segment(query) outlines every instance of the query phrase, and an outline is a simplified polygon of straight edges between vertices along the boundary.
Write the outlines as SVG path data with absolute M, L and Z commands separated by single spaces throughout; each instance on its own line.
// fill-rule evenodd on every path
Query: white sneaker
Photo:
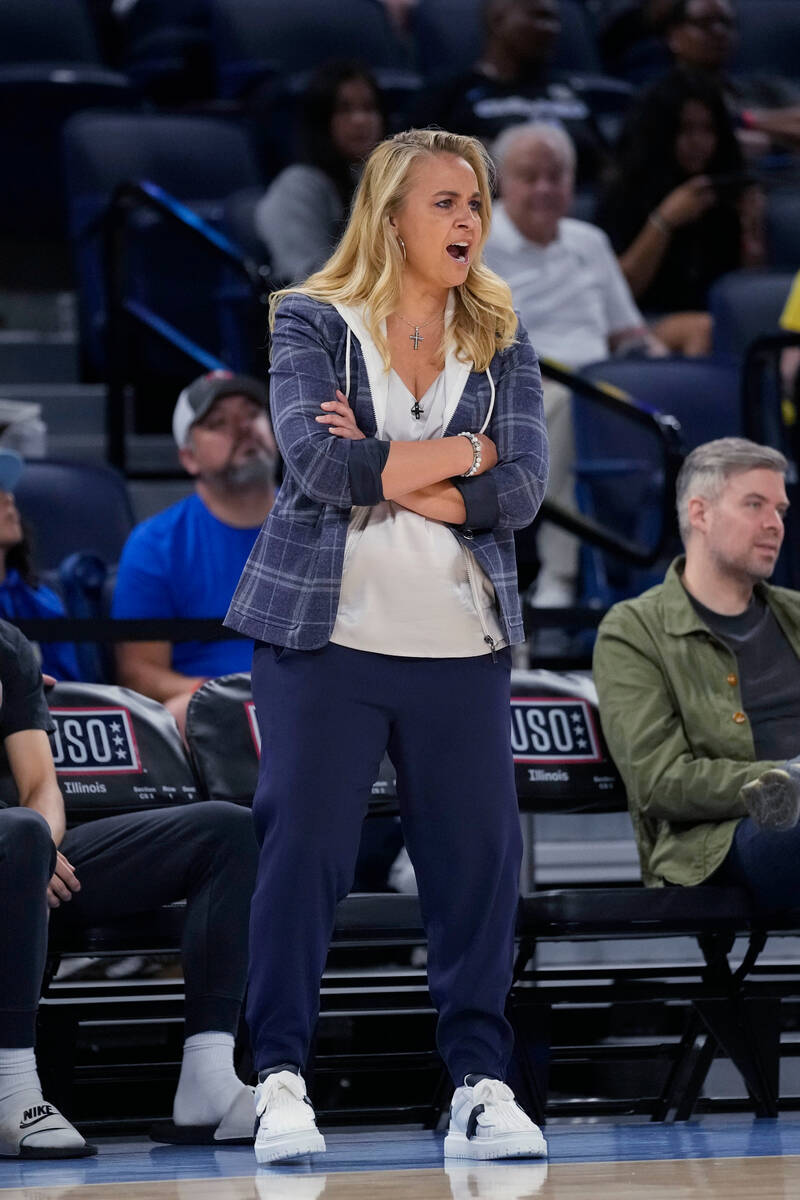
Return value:
M 444 1145 L 444 1156 L 482 1160 L 502 1158 L 530 1157 L 541 1158 L 547 1156 L 547 1146 L 540 1129 L 515 1101 L 513 1092 L 507 1085 L 496 1079 L 482 1078 L 473 1086 L 466 1084 L 456 1089 L 451 1103 L 450 1122 Z
M 302 1076 L 290 1071 L 285 1070 L 269 1074 L 257 1087 L 255 1093 L 257 1122 L 255 1153 L 259 1164 L 270 1163 L 326 1150 L 325 1142 L 316 1125 L 315 1115 Z

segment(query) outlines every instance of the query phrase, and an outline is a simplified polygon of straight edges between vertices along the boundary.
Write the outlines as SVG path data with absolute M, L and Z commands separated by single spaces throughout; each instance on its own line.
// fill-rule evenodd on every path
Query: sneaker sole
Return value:
M 261 1164 L 271 1163 L 315 1153 L 325 1152 L 326 1146 L 323 1136 L 315 1129 L 290 1134 L 276 1135 L 271 1138 L 257 1139 L 255 1145 L 256 1160 Z
M 498 1135 L 491 1138 L 480 1139 L 476 1138 L 469 1139 L 462 1133 L 447 1133 L 444 1143 L 444 1156 L 448 1157 L 478 1160 L 487 1160 L 505 1158 L 530 1157 L 541 1158 L 547 1157 L 547 1143 L 539 1131 L 531 1133 Z

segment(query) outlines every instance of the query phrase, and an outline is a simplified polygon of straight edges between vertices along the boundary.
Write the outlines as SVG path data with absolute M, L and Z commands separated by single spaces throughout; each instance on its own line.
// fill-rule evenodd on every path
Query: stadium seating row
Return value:
M 694 936 L 703 949 L 703 966 L 675 977 L 632 965 L 615 971 L 615 987 L 606 989 L 605 1000 L 669 1000 L 689 1005 L 689 1034 L 670 1050 L 660 1092 L 640 1098 L 639 1105 L 657 1116 L 689 1117 L 716 1049 L 729 1054 L 746 1081 L 756 1113 L 775 1115 L 778 1093 L 779 1030 L 773 1001 L 755 1001 L 746 991 L 746 978 L 763 947 L 767 930 L 755 917 L 744 894 L 736 889 L 704 888 L 647 889 L 637 886 L 620 890 L 568 888 L 524 894 L 518 922 L 519 947 L 510 1012 L 517 1031 L 519 1090 L 541 1120 L 547 1103 L 547 1023 L 542 1014 L 565 996 L 552 990 L 557 972 L 542 972 L 531 965 L 537 944 L 548 941 Z M 52 747 L 70 821 L 89 820 L 110 813 L 211 798 L 248 805 L 255 783 L 260 744 L 247 676 L 231 676 L 204 684 L 192 700 L 186 728 L 192 763 L 186 757 L 176 729 L 160 706 L 124 689 L 77 684 L 57 685 L 48 698 L 56 726 Z M 625 806 L 624 791 L 601 734 L 592 685 L 581 677 L 517 671 L 512 678 L 511 737 L 521 811 L 617 812 Z M 423 937 L 419 908 L 413 895 L 351 895 L 340 905 L 334 943 L 335 947 L 418 943 Z M 173 907 L 110 927 L 75 932 L 50 950 L 55 954 L 116 954 L 177 948 L 181 923 L 180 910 Z M 373 810 L 386 813 L 395 793 L 390 764 L 373 789 Z M 727 963 L 731 942 L 737 932 L 751 939 L 744 965 L 735 974 Z M 383 982 L 373 977 L 369 984 L 376 1012 L 383 1011 L 396 980 L 391 975 Z M 779 934 L 793 929 L 791 920 L 769 926 Z M 384 1067 L 401 1065 L 391 1052 Z
M 155 73 L 175 70 L 175 60 L 204 42 L 214 57 L 220 96 L 238 95 L 257 79 L 274 72 L 307 71 L 329 56 L 358 56 L 379 71 L 417 70 L 428 77 L 467 69 L 476 59 L 482 40 L 482 0 L 421 0 L 415 10 L 410 47 L 395 34 L 379 0 L 349 0 L 347 5 L 332 5 L 323 0 L 298 0 L 289 7 L 275 0 L 139 0 L 131 8 L 122 34 L 126 43 L 124 63 L 140 81 Z M 4 0 L 0 17 L 0 63 L 15 64 L 38 62 L 102 65 L 101 54 L 86 5 L 79 0 L 61 0 L 55 9 L 44 0 Z M 793 6 L 785 0 L 741 0 L 737 7 L 741 36 L 735 70 L 742 72 L 772 72 L 798 78 L 798 26 Z M 590 6 L 579 0 L 560 0 L 561 31 L 554 62 L 558 69 L 594 75 L 604 72 L 597 41 L 597 32 Z

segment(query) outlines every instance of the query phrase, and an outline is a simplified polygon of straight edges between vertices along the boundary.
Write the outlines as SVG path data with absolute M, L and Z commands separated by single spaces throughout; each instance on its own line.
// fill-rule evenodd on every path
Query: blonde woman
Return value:
M 262 740 L 261 770 L 253 811 L 262 854 L 252 909 L 248 1014 L 258 1075 L 256 1156 L 264 1164 L 324 1149 L 301 1075 L 318 1012 L 320 982 L 338 900 L 348 892 L 372 782 L 387 748 L 396 769 L 404 836 L 416 872 L 428 939 L 430 991 L 438 1011 L 437 1044 L 456 1086 L 444 1153 L 473 1159 L 546 1154 L 544 1139 L 503 1082 L 513 1040 L 503 1009 L 510 984 L 521 843 L 508 728 L 510 645 L 523 639 L 516 583 L 513 530 L 530 524 L 540 505 L 547 479 L 547 448 L 537 359 L 511 308 L 509 288 L 480 262 L 490 218 L 488 158 L 478 141 L 438 131 L 410 131 L 381 143 L 368 159 L 343 239 L 325 266 L 302 285 L 274 296 L 271 399 L 275 433 L 287 467 L 284 482 L 239 583 L 226 622 L 256 639 L 252 679 Z

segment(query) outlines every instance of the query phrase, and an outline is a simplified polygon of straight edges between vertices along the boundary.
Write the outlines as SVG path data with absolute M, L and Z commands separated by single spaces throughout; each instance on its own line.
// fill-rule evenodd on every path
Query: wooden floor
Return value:
M 270 1200 L 533 1200 L 707 1200 L 794 1200 L 800 1196 L 800 1118 L 766 1122 L 735 1118 L 709 1118 L 679 1126 L 569 1123 L 548 1128 L 551 1162 L 524 1161 L 481 1164 L 442 1160 L 442 1135 L 409 1131 L 330 1133 L 328 1154 L 268 1168 L 257 1168 L 251 1149 L 157 1148 L 143 1138 L 127 1142 L 103 1140 L 97 1158 L 63 1163 L 0 1162 L 0 1200 Z

